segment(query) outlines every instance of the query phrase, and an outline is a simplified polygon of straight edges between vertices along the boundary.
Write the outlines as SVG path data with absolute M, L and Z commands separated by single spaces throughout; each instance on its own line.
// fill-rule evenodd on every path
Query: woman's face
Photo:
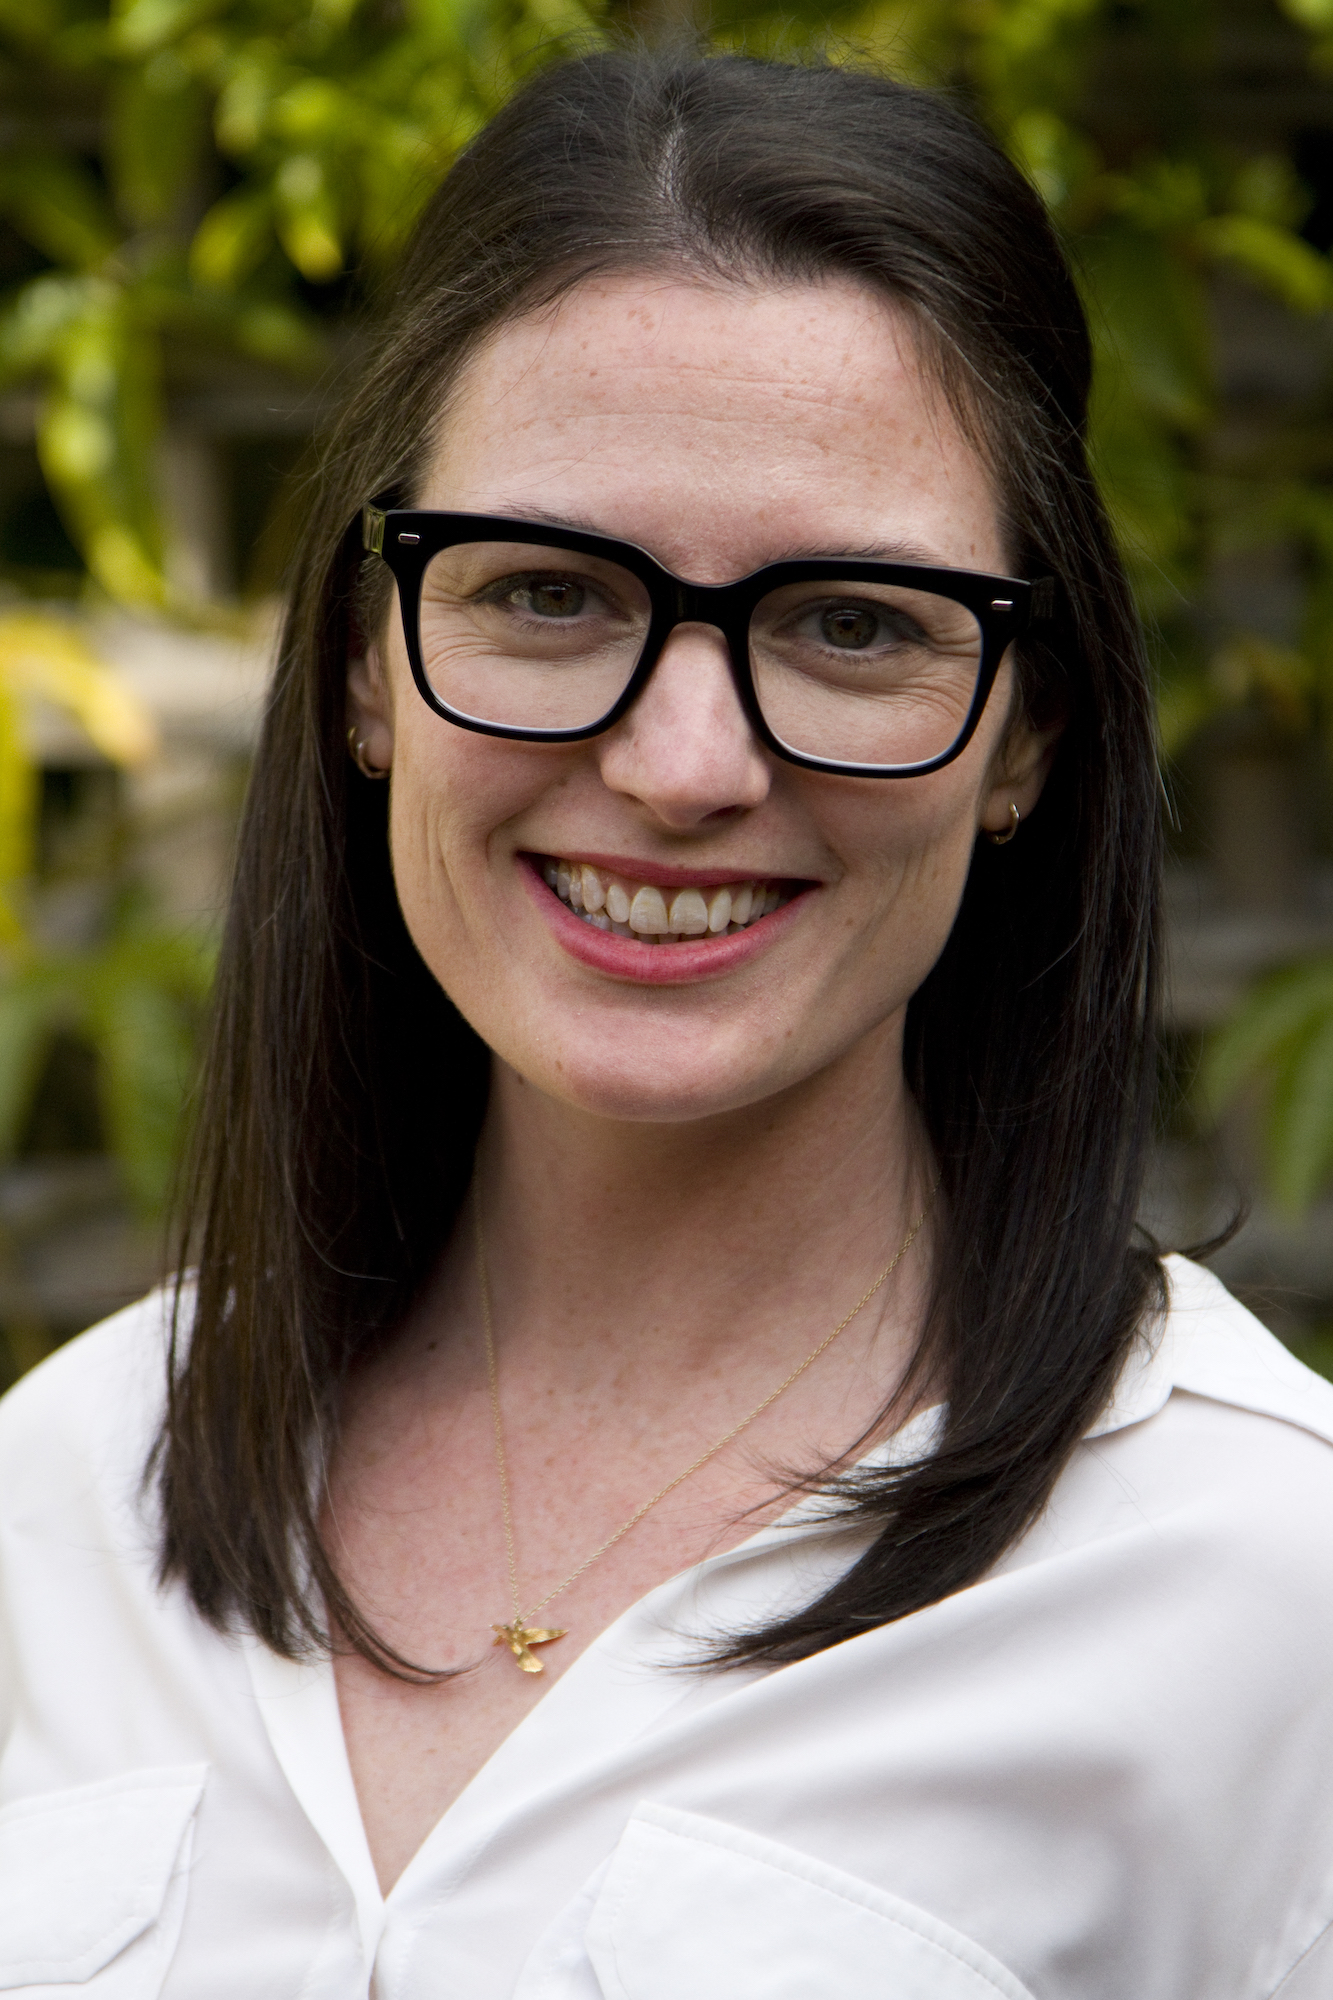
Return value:
M 405 920 L 427 964 L 486 1043 L 532 1086 L 587 1112 L 635 1120 L 684 1121 L 749 1105 L 815 1076 L 873 1038 L 890 1042 L 951 929 L 980 828 L 1005 829 L 1011 800 L 1026 818 L 1040 789 L 1052 741 L 1008 722 L 1013 677 L 1006 662 L 973 742 L 952 764 L 924 778 L 882 781 L 834 777 L 784 764 L 757 743 L 737 702 L 721 634 L 700 626 L 678 628 L 634 709 L 599 739 L 560 747 L 507 741 L 466 732 L 431 713 L 414 688 L 395 605 L 380 642 L 350 673 L 349 711 L 372 763 L 390 767 L 392 863 Z M 678 576 L 721 583 L 783 558 L 846 553 L 1005 573 L 1010 565 L 991 481 L 918 361 L 909 324 L 889 304 L 848 282 L 774 287 L 626 276 L 583 284 L 553 309 L 503 327 L 463 370 L 418 501 L 424 507 L 553 520 L 638 543 Z M 563 863 L 595 900 L 656 890 L 681 929 L 726 912 L 718 893 L 726 886 L 745 927 L 651 944 L 588 924 L 546 879 Z M 782 900 L 770 915 L 754 916 L 766 887 Z

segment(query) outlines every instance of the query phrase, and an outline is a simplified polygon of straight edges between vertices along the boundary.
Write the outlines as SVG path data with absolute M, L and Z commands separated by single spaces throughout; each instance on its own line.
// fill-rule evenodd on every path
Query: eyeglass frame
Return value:
M 454 726 L 503 739 L 556 744 L 590 740 L 613 727 L 641 695 L 672 633 L 681 624 L 701 624 L 720 632 L 726 645 L 732 681 L 742 710 L 754 734 L 769 751 L 797 767 L 848 777 L 899 778 L 928 775 L 958 758 L 975 734 L 1008 647 L 1033 626 L 1053 617 L 1055 578 L 1029 580 L 952 568 L 840 558 L 799 558 L 771 563 L 725 585 L 696 584 L 676 576 L 638 545 L 600 534 L 504 516 L 382 506 L 375 500 L 362 507 L 362 548 L 385 562 L 395 579 L 406 648 L 414 682 L 429 709 Z M 896 584 L 948 598 L 971 611 L 981 632 L 981 653 L 972 701 L 959 733 L 941 754 L 910 764 L 858 764 L 799 752 L 776 736 L 766 721 L 756 693 L 750 654 L 750 623 L 757 604 L 774 589 L 802 581 Z M 468 542 L 495 541 L 568 550 L 619 565 L 644 584 L 651 614 L 638 659 L 616 703 L 592 723 L 569 729 L 535 728 L 483 720 L 454 709 L 435 692 L 426 674 L 420 639 L 420 600 L 426 568 L 435 555 Z

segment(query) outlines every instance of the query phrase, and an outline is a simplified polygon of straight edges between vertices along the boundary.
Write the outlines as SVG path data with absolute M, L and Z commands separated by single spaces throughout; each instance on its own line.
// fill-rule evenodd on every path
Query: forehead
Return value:
M 420 495 L 425 506 L 555 517 L 641 542 L 673 567 L 700 580 L 733 574 L 784 555 L 912 543 L 931 559 L 974 567 L 1001 567 L 997 512 L 989 474 L 956 423 L 908 314 L 871 290 L 848 281 L 782 284 L 700 281 L 677 275 L 624 276 L 582 283 L 549 308 L 501 326 L 465 364 L 443 413 L 439 444 Z

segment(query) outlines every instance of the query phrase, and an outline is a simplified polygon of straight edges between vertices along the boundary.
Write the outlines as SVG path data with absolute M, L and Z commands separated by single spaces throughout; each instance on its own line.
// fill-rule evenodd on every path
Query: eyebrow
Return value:
M 892 541 L 859 547 L 835 546 L 795 545 L 772 557 L 773 561 L 825 560 L 880 561 L 939 567 L 950 566 L 940 551 L 907 541 Z
M 760 567 L 779 562 L 817 560 L 879 561 L 929 567 L 952 567 L 942 553 L 914 542 L 896 540 L 855 547 L 843 545 L 789 544 L 770 555 Z M 560 514 L 534 504 L 512 515 L 513 519 L 530 521 L 576 532 L 602 536 L 612 540 L 627 540 L 631 538 L 610 534 L 605 527 L 585 516 Z

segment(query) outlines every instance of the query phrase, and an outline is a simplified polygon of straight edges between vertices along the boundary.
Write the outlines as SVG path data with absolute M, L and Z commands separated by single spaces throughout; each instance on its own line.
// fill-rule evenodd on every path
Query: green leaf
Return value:
M 1242 1086 L 1300 1042 L 1333 1008 L 1333 957 L 1320 957 L 1275 971 L 1259 981 L 1209 1045 L 1201 1068 L 1199 1086 L 1203 1102 L 1215 1113 L 1224 1108 Z
M 300 371 L 308 371 L 321 365 L 328 357 L 321 330 L 311 317 L 276 302 L 262 302 L 247 306 L 237 313 L 234 324 L 238 346 L 256 359 Z
M 199 284 L 222 291 L 236 291 L 262 259 L 273 240 L 272 204 L 266 189 L 244 189 L 222 198 L 207 212 L 197 228 L 189 252 L 189 274 Z
M 1333 29 L 1333 0 L 1279 0 L 1284 12 L 1306 29 L 1318 32 Z
M 1276 1200 L 1292 1213 L 1300 1214 L 1308 1208 L 1333 1170 L 1333 998 L 1321 1019 L 1317 1017 L 1311 1034 L 1296 1048 L 1275 1089 L 1268 1135 L 1271 1179 Z
M 272 99 L 282 86 L 283 71 L 276 48 L 262 40 L 246 45 L 228 57 L 224 65 L 215 118 L 215 133 L 220 150 L 243 158 L 253 151 L 265 134 Z
M 1158 690 L 1158 730 L 1162 755 L 1168 759 L 1176 757 L 1198 730 L 1218 710 L 1217 696 L 1206 675 L 1197 670 L 1165 672 L 1161 675 Z
M 1052 110 L 1034 107 L 1018 115 L 1009 132 L 1009 149 L 1016 163 L 1036 187 L 1048 207 L 1056 211 L 1068 201 L 1071 192 L 1084 185 L 1096 171 L 1098 157 L 1093 147 Z
M 1222 704 L 1234 707 L 1249 706 L 1267 715 L 1283 730 L 1295 736 L 1309 727 L 1312 674 L 1306 657 L 1297 649 L 1280 645 L 1263 636 L 1242 629 L 1212 655 L 1208 672 Z
M 0 211 L 9 216 L 27 240 L 56 263 L 82 269 L 99 264 L 117 245 L 121 235 L 97 181 L 76 161 L 53 155 L 30 154 L 7 161 L 0 168 Z
M 1175 157 L 1148 157 L 1132 174 L 1108 178 L 1107 190 L 1117 211 L 1136 229 L 1150 236 L 1163 236 L 1189 228 L 1199 222 L 1208 212 L 1208 191 L 1201 165 L 1195 159 Z
M 360 105 L 353 95 L 326 78 L 307 76 L 275 98 L 270 109 L 271 126 L 282 138 L 301 148 L 336 142 L 344 143 L 357 133 L 363 122 Z
M 24 45 L 40 47 L 50 41 L 62 24 L 65 9 L 59 0 L 0 0 L 0 28 Z
M 49 402 L 41 423 L 40 439 L 43 468 L 56 486 L 89 487 L 113 465 L 116 454 L 115 428 L 106 417 L 77 399 L 58 397 Z
M 344 262 L 338 217 L 321 161 L 310 153 L 298 153 L 285 160 L 275 180 L 276 224 L 280 240 L 295 267 L 312 283 L 326 282 L 340 273 Z
M 205 99 L 187 69 L 171 52 L 164 52 L 142 67 L 127 68 L 114 78 L 109 101 L 108 162 L 117 208 L 131 228 L 166 226 L 192 198 L 206 130 Z
M 0 656 L 0 938 L 9 948 L 24 941 L 18 903 L 33 868 L 39 800 L 37 773 L 29 750 L 19 677 L 6 670 L 7 664 Z
M 1086 23 L 1099 12 L 1100 0 L 990 0 L 990 5 L 973 13 L 959 9 L 954 16 L 954 32 L 972 27 L 968 66 L 985 96 L 990 113 L 1003 130 L 1017 114 L 1031 105 L 1064 107 L 1077 98 L 1087 52 Z
M 1111 224 L 1082 243 L 1082 261 L 1091 292 L 1091 315 L 1099 369 L 1123 380 L 1135 405 L 1184 433 L 1200 430 L 1213 415 L 1211 343 L 1207 298 L 1193 273 L 1165 240 L 1124 224 Z
M 311 0 L 311 26 L 329 35 L 345 28 L 363 0 Z
M 1310 208 L 1310 193 L 1301 183 L 1291 160 L 1280 155 L 1262 154 L 1244 161 L 1237 170 L 1232 191 L 1232 202 L 1236 211 L 1259 218 L 1283 230 L 1296 230 Z
M 1188 579 L 1185 573 L 1194 531 L 1187 478 L 1178 437 L 1135 402 L 1132 384 L 1109 367 L 1100 370 L 1093 401 L 1091 428 L 1092 459 L 1142 611 L 1159 619 L 1179 610 Z
M 144 57 L 180 38 L 191 28 L 226 9 L 230 0 L 113 0 L 111 12 L 111 44 L 117 53 L 126 57 Z
M 1292 232 L 1253 214 L 1230 214 L 1207 219 L 1198 226 L 1197 237 L 1205 253 L 1216 261 L 1230 263 L 1296 311 L 1313 314 L 1333 308 L 1333 264 Z
M 38 423 L 38 453 L 52 493 L 95 578 L 121 602 L 158 606 L 166 602 L 155 509 L 154 453 L 160 430 L 159 343 L 151 315 L 142 312 L 144 281 L 118 286 L 102 279 L 86 282 L 81 311 L 62 326 L 47 355 L 47 393 Z
M 0 985 L 0 1159 L 12 1158 L 32 1101 L 52 1032 L 52 996 L 48 984 L 22 980 Z
M 112 1149 L 124 1168 L 132 1198 L 145 1216 L 157 1215 L 165 1205 L 182 1130 L 184 1107 L 193 1071 L 194 1051 L 188 1021 L 176 1000 L 158 985 L 115 978 L 110 967 L 98 981 L 88 1019 L 98 1053 L 104 1118 Z
M 0 320 L 0 376 L 22 376 L 51 363 L 58 352 L 60 337 L 87 311 L 89 294 L 86 280 L 61 276 L 44 275 L 29 282 L 13 298 Z

